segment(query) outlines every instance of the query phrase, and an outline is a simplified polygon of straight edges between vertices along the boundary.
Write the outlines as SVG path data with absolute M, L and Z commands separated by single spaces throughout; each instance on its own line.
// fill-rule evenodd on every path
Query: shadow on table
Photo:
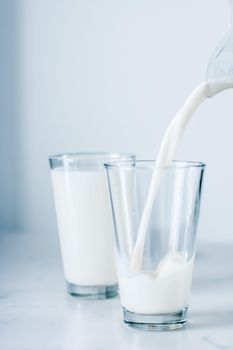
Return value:
M 187 327 L 187 329 L 196 329 L 200 330 L 201 329 L 212 328 L 233 327 L 233 310 L 232 309 L 228 310 L 212 311 L 207 311 L 195 313 L 191 313 L 190 318 Z

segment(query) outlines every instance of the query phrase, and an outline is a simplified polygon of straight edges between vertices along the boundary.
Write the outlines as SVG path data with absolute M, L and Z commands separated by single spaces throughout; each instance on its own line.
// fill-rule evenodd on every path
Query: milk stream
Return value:
M 185 129 L 191 118 L 194 113 L 202 103 L 208 98 L 212 97 L 217 94 L 226 89 L 233 88 L 233 77 L 226 78 L 222 78 L 217 80 L 205 81 L 200 84 L 190 95 L 183 106 L 174 117 L 171 121 L 166 131 L 159 150 L 155 168 L 153 172 L 146 203 L 144 209 L 139 227 L 138 235 L 131 259 L 130 271 L 134 273 L 139 272 L 142 264 L 144 248 L 146 236 L 151 213 L 162 175 L 165 167 L 169 166 L 174 157 L 177 146 L 181 139 Z

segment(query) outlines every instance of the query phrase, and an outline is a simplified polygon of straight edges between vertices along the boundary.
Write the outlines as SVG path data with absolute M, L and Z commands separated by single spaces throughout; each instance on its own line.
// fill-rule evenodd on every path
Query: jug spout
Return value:
M 229 0 L 229 29 L 223 40 L 221 42 L 217 47 L 211 57 L 208 66 L 206 75 L 206 79 L 209 80 L 217 79 L 232 76 L 233 79 L 233 0 Z

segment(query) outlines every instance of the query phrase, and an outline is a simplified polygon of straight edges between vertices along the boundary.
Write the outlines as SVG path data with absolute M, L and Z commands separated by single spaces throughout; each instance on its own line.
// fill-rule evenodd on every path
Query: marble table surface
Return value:
M 55 235 L 49 239 L 56 243 L 48 245 L 48 240 L 45 235 L 20 233 L 0 234 L 0 350 L 84 350 L 91 349 L 100 350 L 151 349 L 196 350 L 233 349 L 233 244 L 199 244 L 195 268 L 189 317 L 189 321 L 183 329 L 169 332 L 146 332 L 130 328 L 123 323 L 120 302 L 118 297 L 104 301 L 83 301 L 66 294 L 58 244 Z

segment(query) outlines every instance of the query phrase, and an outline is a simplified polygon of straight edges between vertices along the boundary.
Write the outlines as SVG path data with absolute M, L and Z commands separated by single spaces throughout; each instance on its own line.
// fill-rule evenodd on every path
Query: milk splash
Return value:
M 142 216 L 136 242 L 131 259 L 130 270 L 132 273 L 139 272 L 142 264 L 144 248 L 146 236 L 151 213 L 158 188 L 165 167 L 169 166 L 174 156 L 178 144 L 184 132 L 187 125 L 191 119 L 193 114 L 206 99 L 212 97 L 226 89 L 233 88 L 233 76 L 230 77 L 207 81 L 202 82 L 191 94 L 186 101 L 183 106 L 174 117 L 171 121 L 166 131 L 160 147 L 155 167 L 152 176 L 147 199 Z

